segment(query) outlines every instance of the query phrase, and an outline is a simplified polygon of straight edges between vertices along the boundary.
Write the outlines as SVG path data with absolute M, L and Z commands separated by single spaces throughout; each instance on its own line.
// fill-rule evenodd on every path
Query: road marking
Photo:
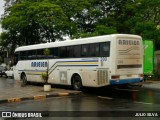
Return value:
M 113 98 L 101 96 L 97 96 L 98 98 L 107 99 L 113 99 Z
M 135 103 L 141 104 L 145 104 L 152 105 L 154 103 L 150 103 L 142 102 L 135 101 Z
M 136 91 L 136 92 L 140 90 L 127 90 L 130 91 Z
M 140 90 L 135 90 L 127 89 L 123 89 L 115 88 L 116 90 L 129 91 L 138 91 Z

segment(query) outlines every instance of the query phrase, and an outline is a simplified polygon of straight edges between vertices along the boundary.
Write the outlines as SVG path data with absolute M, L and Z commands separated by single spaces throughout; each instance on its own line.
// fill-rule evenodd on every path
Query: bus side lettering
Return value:
M 139 45 L 140 44 L 139 41 L 135 40 L 120 40 L 118 41 L 119 45 Z
M 31 62 L 31 67 L 47 67 L 47 62 Z

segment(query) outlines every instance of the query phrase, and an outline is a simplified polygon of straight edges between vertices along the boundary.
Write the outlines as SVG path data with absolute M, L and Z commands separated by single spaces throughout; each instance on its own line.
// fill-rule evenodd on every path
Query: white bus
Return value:
M 22 83 L 25 84 L 29 81 L 42 82 L 41 74 L 47 70 L 47 66 L 49 66 L 49 79 L 48 81 L 49 83 L 65 85 L 72 85 L 74 89 L 79 90 L 84 86 L 91 87 L 100 87 L 110 85 L 117 85 L 122 84 L 135 83 L 143 81 L 143 48 L 142 41 L 141 37 L 137 35 L 123 34 L 114 34 L 110 35 L 100 36 L 95 37 L 85 38 L 65 41 L 59 42 L 40 44 L 20 47 L 15 50 L 14 75 L 15 80 L 22 80 Z M 46 57 L 43 52 L 46 47 L 50 50 L 50 54 Z

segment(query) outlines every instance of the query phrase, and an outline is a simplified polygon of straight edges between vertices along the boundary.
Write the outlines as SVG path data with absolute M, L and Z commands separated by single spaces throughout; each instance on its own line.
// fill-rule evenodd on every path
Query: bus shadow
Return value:
M 138 99 L 139 93 L 140 90 L 141 92 L 141 88 L 139 87 L 132 87 L 124 88 L 112 86 L 105 86 L 107 87 L 96 88 L 92 88 L 86 87 L 82 90 L 84 94 L 87 94 L 97 96 L 107 97 L 111 98 L 115 99 L 113 98 L 121 99 L 134 100 Z
M 131 99 L 129 100 L 136 99 L 134 98 L 136 97 L 132 96 L 136 94 L 136 96 L 141 89 L 141 87 L 133 87 L 135 86 L 131 87 L 133 86 L 127 87 L 111 86 L 106 86 L 104 87 L 97 88 L 91 87 L 83 87 L 81 91 L 82 91 L 84 95 L 102 96 L 107 97 L 113 98 L 124 99 Z M 72 86 L 62 85 L 55 84 L 51 84 L 52 88 L 64 89 L 69 90 L 73 90 Z M 41 86 L 45 85 L 42 83 L 33 82 L 29 82 L 28 85 Z

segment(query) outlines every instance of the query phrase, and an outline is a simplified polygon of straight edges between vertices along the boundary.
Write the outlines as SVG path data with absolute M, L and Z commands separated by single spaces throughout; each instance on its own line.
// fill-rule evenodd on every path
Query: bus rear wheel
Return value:
M 82 88 L 82 82 L 80 76 L 77 75 L 73 77 L 72 85 L 74 90 L 81 90 Z
M 22 74 L 21 81 L 21 85 L 27 85 L 27 78 L 25 74 Z

